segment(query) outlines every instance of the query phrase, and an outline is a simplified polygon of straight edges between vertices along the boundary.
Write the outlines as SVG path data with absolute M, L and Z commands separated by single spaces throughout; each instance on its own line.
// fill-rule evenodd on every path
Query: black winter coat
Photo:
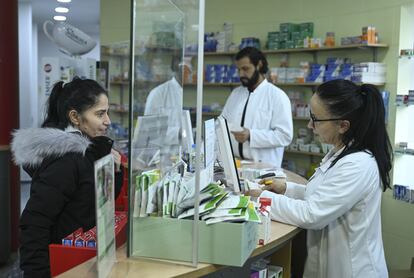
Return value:
M 20 218 L 20 237 L 21 241 L 20 254 L 20 265 L 25 277 L 50 277 L 50 271 L 48 245 L 52 243 L 60 243 L 64 237 L 81 227 L 85 231 L 90 229 L 96 225 L 95 206 L 94 171 L 94 162 L 111 152 L 113 141 L 107 137 L 102 136 L 96 137 L 90 140 L 78 133 L 72 133 L 50 128 L 37 128 L 35 129 L 19 130 L 14 135 L 12 146 L 13 155 L 16 163 L 22 165 L 32 178 L 30 197 Z M 115 197 L 119 194 L 122 183 L 122 170 L 115 176 Z

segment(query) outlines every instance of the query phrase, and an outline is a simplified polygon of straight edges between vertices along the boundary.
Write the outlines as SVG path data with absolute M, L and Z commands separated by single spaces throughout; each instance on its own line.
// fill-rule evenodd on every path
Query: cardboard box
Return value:
M 95 256 L 96 256 L 96 248 L 83 247 L 67 246 L 59 244 L 50 244 L 49 247 L 50 269 L 52 277 L 56 276 L 86 261 Z M 127 216 L 120 223 L 117 228 L 115 232 L 116 242 L 116 247 L 118 248 L 126 242 L 126 238 Z M 126 212 L 116 212 L 116 214 L 126 214 Z
M 155 217 L 135 218 L 134 220 L 132 241 L 132 256 L 137 256 L 184 261 L 192 261 L 192 220 L 179 219 Z M 250 222 L 238 223 L 220 223 L 207 225 L 201 220 L 198 227 L 199 231 L 199 262 L 235 266 L 242 266 L 249 257 L 257 245 L 257 231 L 258 227 L 257 223 Z

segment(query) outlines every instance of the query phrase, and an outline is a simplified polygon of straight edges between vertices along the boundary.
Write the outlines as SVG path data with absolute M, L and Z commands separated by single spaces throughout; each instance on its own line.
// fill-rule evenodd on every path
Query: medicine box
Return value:
M 96 256 L 96 248 L 84 247 L 67 246 L 58 244 L 50 244 L 49 247 L 50 269 L 52 277 L 56 276 L 86 261 L 95 256 Z M 115 232 L 116 247 L 118 248 L 126 242 L 126 237 L 127 217 L 125 217 L 119 224 L 116 229 Z M 125 214 L 126 216 L 126 212 L 115 212 L 115 214 Z
M 134 220 L 132 242 L 132 256 L 147 257 L 192 262 L 192 230 L 193 220 L 157 217 L 135 218 Z M 198 225 L 199 235 L 199 248 L 198 250 L 199 262 L 235 266 L 242 266 L 249 257 L 257 245 L 257 238 L 258 224 L 253 222 L 233 223 L 225 222 L 208 225 L 203 221 L 200 221 Z

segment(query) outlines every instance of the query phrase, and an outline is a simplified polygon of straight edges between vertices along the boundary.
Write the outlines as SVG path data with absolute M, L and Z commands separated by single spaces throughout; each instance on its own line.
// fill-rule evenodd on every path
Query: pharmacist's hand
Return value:
M 286 190 L 286 179 L 284 178 L 277 178 L 271 177 L 273 178 L 266 178 L 259 181 L 259 184 L 264 184 L 263 190 L 271 191 L 278 194 L 285 194 Z
M 121 161 L 121 156 L 119 152 L 113 149 L 111 149 L 111 154 L 113 155 L 115 166 L 115 171 L 118 172 L 120 171 Z
M 254 197 L 259 197 L 263 191 L 264 190 L 258 189 L 251 189 L 253 190 L 246 191 L 245 190 L 244 195 Z
M 243 131 L 232 131 L 232 133 L 237 141 L 241 143 L 245 143 L 243 142 L 250 140 L 250 133 L 249 129 L 243 127 Z

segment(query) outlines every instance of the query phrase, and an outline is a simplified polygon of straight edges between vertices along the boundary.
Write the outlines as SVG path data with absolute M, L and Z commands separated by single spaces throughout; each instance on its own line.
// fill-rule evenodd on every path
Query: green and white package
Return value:
M 223 193 L 216 196 L 212 199 L 200 204 L 199 209 L 199 214 L 202 214 L 208 211 L 215 209 L 217 205 L 227 194 L 228 193 Z M 194 214 L 195 209 L 193 208 L 191 208 L 186 211 L 178 216 L 179 219 L 186 218 L 193 216 Z

